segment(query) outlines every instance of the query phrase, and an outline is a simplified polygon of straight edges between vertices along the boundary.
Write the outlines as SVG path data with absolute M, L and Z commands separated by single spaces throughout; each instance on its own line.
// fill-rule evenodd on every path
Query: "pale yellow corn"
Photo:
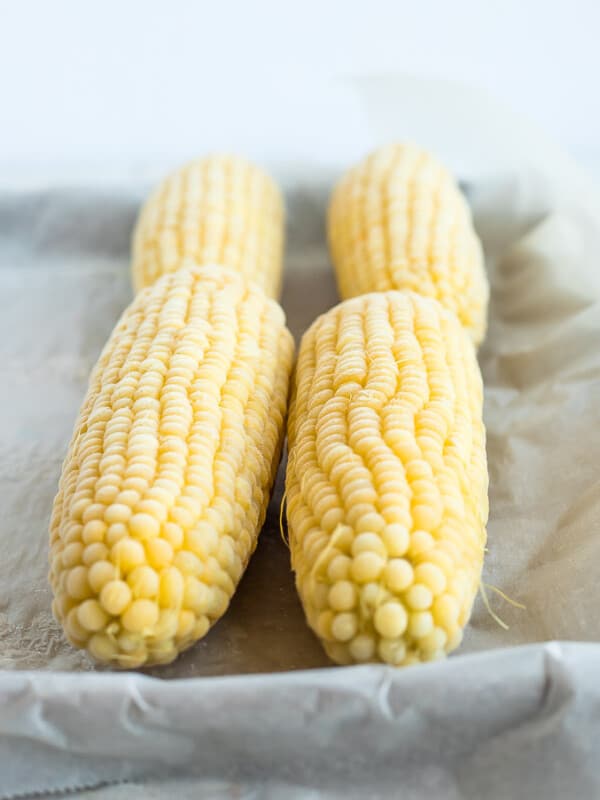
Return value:
M 379 661 L 400 665 L 440 658 L 459 645 L 480 582 L 488 513 L 485 432 L 482 420 L 482 382 L 472 342 L 453 314 L 434 300 L 408 292 L 387 292 L 349 299 L 319 318 L 302 338 L 288 422 L 287 512 L 292 562 L 306 617 L 332 659 L 340 663 Z
M 257 167 L 236 156 L 216 155 L 190 163 L 168 176 L 157 188 L 142 208 L 133 238 L 132 279 L 136 290 L 151 284 L 163 274 L 186 266 L 216 264 L 232 268 L 248 280 L 256 282 L 270 297 L 278 297 L 281 283 L 283 239 L 283 202 L 279 191 L 272 179 Z
M 280 306 L 226 267 L 196 267 L 163 276 L 154 286 L 141 292 L 122 316 L 95 367 L 66 459 L 51 522 L 51 584 L 55 595 L 53 610 L 73 645 L 86 648 L 96 660 L 124 668 L 169 662 L 182 650 L 201 637 L 225 611 L 258 539 L 280 455 L 294 345 Z
M 481 246 L 473 227 L 469 209 L 453 178 L 441 164 L 426 152 L 412 145 L 392 144 L 378 150 L 344 176 L 332 195 L 328 219 L 329 241 L 341 297 L 347 298 L 373 291 L 405 289 L 436 299 L 445 307 L 452 310 L 478 345 L 485 335 L 489 288 L 484 269 Z

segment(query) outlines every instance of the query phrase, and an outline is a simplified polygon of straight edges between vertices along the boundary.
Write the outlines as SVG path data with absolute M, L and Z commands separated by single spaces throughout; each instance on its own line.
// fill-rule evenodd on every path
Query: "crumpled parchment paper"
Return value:
M 479 355 L 484 377 L 491 509 L 484 580 L 526 607 L 516 608 L 487 588 L 490 604 L 510 629 L 503 630 L 479 599 L 461 651 L 446 662 L 398 671 L 378 666 L 332 669 L 303 619 L 278 525 L 282 470 L 256 553 L 227 614 L 209 635 L 172 665 L 138 675 L 103 672 L 65 642 L 51 616 L 47 572 L 47 524 L 62 462 L 90 369 L 130 296 L 129 237 L 139 205 L 159 171 L 110 183 L 92 181 L 0 187 L 0 703 L 0 800 L 33 793 L 89 788 L 82 797 L 195 797 L 200 790 L 214 797 L 345 797 L 528 798 L 592 797 L 600 794 L 600 644 L 599 585 L 600 545 L 600 200 L 566 157 L 517 122 L 471 93 L 458 91 L 450 105 L 447 86 L 357 80 L 351 88 L 368 121 L 368 135 L 356 144 L 356 158 L 383 140 L 412 138 L 435 149 L 461 175 L 484 246 L 492 290 L 489 335 Z M 325 238 L 325 204 L 340 165 L 311 162 L 270 166 L 287 191 L 288 241 L 283 304 L 295 336 L 337 299 Z M 432 107 L 452 115 L 445 129 L 434 126 Z

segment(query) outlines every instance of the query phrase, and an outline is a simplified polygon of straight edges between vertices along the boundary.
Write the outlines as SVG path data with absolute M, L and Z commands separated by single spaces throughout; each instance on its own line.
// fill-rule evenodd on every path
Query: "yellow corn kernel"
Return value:
M 176 633 L 177 637 L 182 639 L 191 635 L 196 622 L 196 618 L 192 611 L 187 610 L 183 610 L 179 612 L 177 629 Z
M 457 646 L 479 585 L 485 544 L 488 509 L 485 434 L 482 418 L 482 383 L 473 343 L 454 315 L 435 301 L 406 291 L 367 294 L 344 302 L 318 319 L 302 338 L 288 421 L 289 453 L 286 482 L 289 535 L 292 563 L 306 616 L 331 657 L 341 663 L 381 660 L 396 665 L 434 659 Z M 323 497 L 328 497 L 327 513 L 334 507 L 341 522 L 332 530 L 323 525 L 320 515 Z M 435 432 L 442 431 L 434 447 L 431 443 Z
M 90 599 L 83 602 L 78 608 L 78 622 L 85 630 L 94 632 L 102 630 L 105 626 L 108 620 L 107 615 L 98 601 L 94 599 Z
M 372 661 L 375 653 L 375 641 L 374 637 L 367 634 L 359 634 L 350 642 L 348 649 L 351 659 L 358 663 L 368 661 Z
M 96 595 L 101 591 L 104 586 L 115 578 L 118 574 L 115 565 L 109 561 L 96 561 L 89 567 L 87 575 L 88 581 L 93 591 Z
M 224 612 L 253 550 L 264 519 L 282 445 L 293 344 L 280 306 L 226 267 L 193 267 L 168 274 L 139 295 L 123 315 L 94 369 L 65 463 L 51 521 L 53 608 L 72 640 L 99 660 L 127 668 L 166 662 L 206 632 Z M 241 479 L 251 488 L 246 509 L 236 502 L 236 484 Z
M 111 580 L 103 586 L 100 592 L 100 601 L 103 608 L 111 615 L 121 615 L 129 605 L 132 598 L 132 593 L 128 584 L 120 580 Z
M 473 227 L 470 212 L 464 198 L 450 174 L 433 156 L 412 145 L 392 144 L 379 149 L 345 175 L 333 192 L 328 215 L 328 235 L 341 297 L 348 298 L 369 292 L 396 289 L 409 290 L 435 299 L 454 312 L 477 345 L 485 336 L 487 307 L 489 291 L 480 243 Z
M 162 275 L 187 266 L 220 265 L 232 268 L 248 280 L 257 283 L 269 297 L 277 298 L 280 290 L 282 269 L 283 235 L 283 202 L 279 191 L 272 179 L 257 167 L 236 156 L 216 155 L 204 159 L 193 161 L 167 177 L 157 188 L 142 208 L 133 239 L 132 277 L 136 291 L 152 284 Z
M 159 617 L 159 610 L 157 604 L 147 599 L 139 599 L 132 602 L 128 609 L 121 615 L 121 623 L 124 629 L 130 632 L 153 632 L 149 635 L 155 636 L 156 632 L 155 630 Z
M 147 565 L 143 565 L 135 568 L 127 577 L 127 582 L 132 592 L 133 597 L 138 598 L 150 598 L 158 595 L 159 583 L 159 577 L 157 572 L 151 567 Z

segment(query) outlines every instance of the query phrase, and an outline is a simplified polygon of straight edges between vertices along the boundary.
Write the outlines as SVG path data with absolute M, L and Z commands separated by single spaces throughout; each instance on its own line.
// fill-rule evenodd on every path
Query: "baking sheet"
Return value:
M 488 589 L 492 607 L 510 627 L 504 631 L 478 600 L 462 649 L 446 663 L 398 671 L 382 667 L 332 669 L 303 620 L 278 523 L 282 470 L 259 545 L 226 617 L 177 663 L 136 676 L 103 672 L 67 644 L 50 615 L 47 583 L 47 524 L 63 458 L 90 369 L 131 294 L 128 271 L 130 230 L 155 173 L 115 181 L 74 179 L 69 186 L 0 187 L 0 669 L 0 798 L 131 780 L 129 797 L 172 793 L 175 777 L 185 781 L 178 790 L 221 792 L 223 797 L 338 797 L 387 797 L 400 780 L 403 797 L 482 797 L 563 797 L 568 789 L 583 798 L 600 792 L 598 726 L 600 646 L 589 644 L 542 644 L 552 640 L 600 640 L 598 569 L 600 562 L 600 204 L 594 191 L 566 158 L 540 139 L 531 151 L 527 132 L 508 147 L 490 120 L 507 116 L 481 107 L 469 93 L 458 93 L 451 125 L 434 141 L 430 104 L 436 87 L 416 93 L 400 81 L 365 82 L 353 85 L 371 127 L 365 141 L 356 142 L 357 156 L 386 138 L 413 138 L 436 149 L 462 175 L 484 245 L 492 290 L 489 335 L 479 357 L 484 375 L 491 511 L 484 580 L 526 606 L 516 609 Z M 286 188 L 288 245 L 283 303 L 295 336 L 337 299 L 326 248 L 324 223 L 327 198 L 338 165 L 313 161 L 270 167 Z M 459 135 L 473 117 L 484 120 L 476 146 Z M 440 87 L 438 110 L 447 109 L 447 87 Z

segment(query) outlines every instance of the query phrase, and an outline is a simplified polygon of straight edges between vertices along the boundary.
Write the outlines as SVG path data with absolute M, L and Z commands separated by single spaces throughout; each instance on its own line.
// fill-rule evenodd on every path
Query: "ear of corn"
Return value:
M 246 279 L 255 282 L 271 297 L 278 297 L 281 282 L 283 238 L 283 205 L 280 192 L 271 178 L 255 166 L 236 156 L 218 155 L 192 162 L 170 175 L 157 188 L 143 207 L 134 233 L 132 272 L 134 288 L 138 290 L 151 284 L 163 274 L 186 266 L 218 264 L 234 269 Z
M 73 645 L 87 648 L 96 660 L 125 668 L 171 661 L 177 653 L 204 635 L 226 609 L 255 545 L 265 514 L 281 448 L 293 343 L 278 305 L 227 267 L 186 268 L 165 276 L 152 287 L 140 293 L 122 317 L 94 369 L 66 459 L 51 521 L 51 582 L 55 595 L 53 609 Z
M 405 289 L 436 299 L 445 307 L 453 311 L 477 344 L 484 338 L 486 324 L 486 313 L 489 290 L 484 270 L 481 246 L 473 228 L 469 209 L 453 178 L 439 162 L 427 153 L 413 146 L 396 144 L 381 148 L 345 175 L 333 193 L 328 216 L 329 241 L 341 296 L 347 298 L 374 291 Z
M 488 509 L 485 433 L 482 421 L 482 383 L 472 342 L 453 315 L 435 301 L 406 292 L 370 294 L 344 302 L 319 318 L 302 338 L 288 422 L 289 452 L 286 488 L 290 544 L 297 585 L 308 621 L 333 660 L 344 663 L 379 660 L 396 665 L 439 658 L 459 644 L 480 581 Z

